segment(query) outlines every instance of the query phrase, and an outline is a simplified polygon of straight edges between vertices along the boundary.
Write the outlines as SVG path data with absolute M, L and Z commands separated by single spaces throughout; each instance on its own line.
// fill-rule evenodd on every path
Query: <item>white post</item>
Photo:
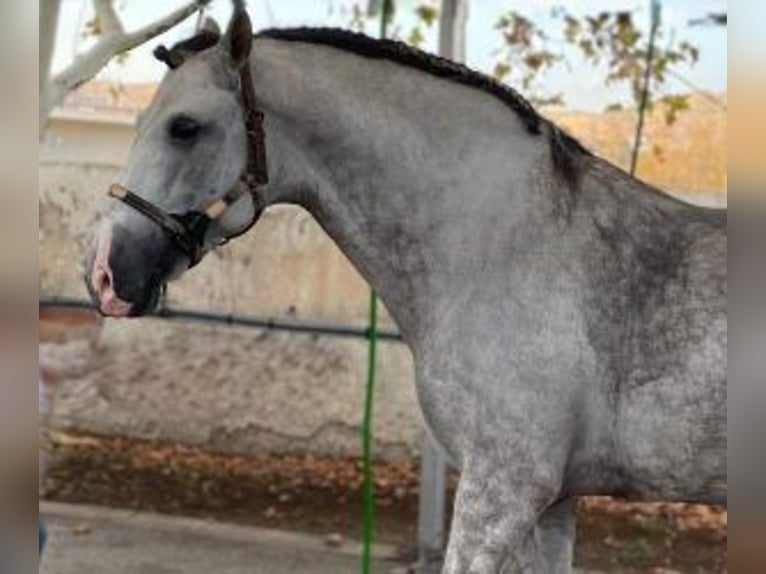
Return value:
M 418 573 L 423 574 L 437 574 L 441 572 L 444 554 L 445 509 L 446 497 L 446 461 L 444 455 L 436 444 L 429 432 L 424 432 L 421 450 L 420 493 L 418 524 Z
M 462 62 L 465 60 L 466 38 L 465 33 L 468 14 L 468 7 L 467 0 L 443 0 L 441 10 L 439 22 L 439 53 L 440 55 L 458 62 Z
M 420 496 L 418 524 L 418 572 L 425 574 L 437 574 L 441 572 L 444 555 L 444 546 L 446 491 L 446 476 L 447 462 L 443 452 L 435 443 L 429 433 L 424 433 L 421 457 Z M 439 24 L 439 55 L 461 63 L 465 60 L 466 40 L 465 32 L 468 15 L 468 7 L 467 0 L 442 0 Z

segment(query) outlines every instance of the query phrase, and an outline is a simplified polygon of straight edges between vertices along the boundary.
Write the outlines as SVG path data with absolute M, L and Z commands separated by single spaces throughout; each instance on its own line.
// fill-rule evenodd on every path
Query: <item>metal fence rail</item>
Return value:
M 269 330 L 365 339 L 369 338 L 369 328 L 350 325 L 297 320 L 292 319 L 209 312 L 190 309 L 163 306 L 146 316 L 164 319 L 219 324 L 231 326 L 253 327 Z M 62 308 L 88 310 L 93 310 L 93 305 L 88 300 L 58 296 L 54 297 L 39 297 L 39 308 Z M 393 342 L 402 342 L 402 337 L 397 331 L 377 329 L 377 339 Z

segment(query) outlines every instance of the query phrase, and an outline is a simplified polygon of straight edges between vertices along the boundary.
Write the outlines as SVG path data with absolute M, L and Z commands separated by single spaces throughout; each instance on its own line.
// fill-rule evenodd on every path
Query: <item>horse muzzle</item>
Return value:
M 103 316 L 118 317 L 134 317 L 144 315 L 154 310 L 158 304 L 164 284 L 172 273 L 173 267 L 185 262 L 185 258 L 181 256 L 173 245 L 160 233 L 153 229 L 149 236 L 138 237 L 119 226 L 109 226 L 100 233 L 91 254 L 86 262 L 85 283 L 94 306 Z

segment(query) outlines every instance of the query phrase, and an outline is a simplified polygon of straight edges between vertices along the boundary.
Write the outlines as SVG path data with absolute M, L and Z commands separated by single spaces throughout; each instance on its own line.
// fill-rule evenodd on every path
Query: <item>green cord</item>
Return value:
M 371 574 L 371 559 L 375 520 L 375 498 L 374 483 L 372 473 L 372 447 L 373 443 L 372 420 L 374 400 L 374 390 L 376 371 L 377 319 L 377 297 L 375 291 L 370 290 L 368 345 L 368 371 L 362 431 L 363 435 L 363 539 L 362 574 Z M 393 13 L 393 0 L 384 0 L 381 17 L 380 38 L 387 39 L 387 31 L 389 22 Z
M 374 399 L 374 387 L 376 371 L 377 317 L 377 296 L 372 289 L 370 295 L 369 322 L 369 338 L 368 371 L 363 423 L 363 546 L 362 569 L 363 574 L 369 574 L 371 570 L 371 550 L 374 531 L 375 497 L 372 470 L 372 419 Z
M 381 11 L 380 34 L 380 39 L 386 39 L 388 36 L 388 26 L 393 16 L 393 0 L 384 0 L 383 5 Z

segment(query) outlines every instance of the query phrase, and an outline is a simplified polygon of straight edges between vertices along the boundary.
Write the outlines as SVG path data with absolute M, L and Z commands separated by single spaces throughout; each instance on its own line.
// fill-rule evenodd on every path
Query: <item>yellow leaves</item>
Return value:
M 84 36 L 100 36 L 103 32 L 103 28 L 99 18 L 96 16 L 85 23 L 85 29 L 83 33 Z
M 669 95 L 662 98 L 661 102 L 663 103 L 666 124 L 669 126 L 675 123 L 679 112 L 686 110 L 690 107 L 688 95 Z
M 429 27 L 433 25 L 436 20 L 438 16 L 438 11 L 436 7 L 430 4 L 423 3 L 418 5 L 415 11 L 417 16 L 425 25 Z
M 492 75 L 495 78 L 501 81 L 505 79 L 509 75 L 511 71 L 511 67 L 508 63 L 504 62 L 497 62 L 494 67 Z

